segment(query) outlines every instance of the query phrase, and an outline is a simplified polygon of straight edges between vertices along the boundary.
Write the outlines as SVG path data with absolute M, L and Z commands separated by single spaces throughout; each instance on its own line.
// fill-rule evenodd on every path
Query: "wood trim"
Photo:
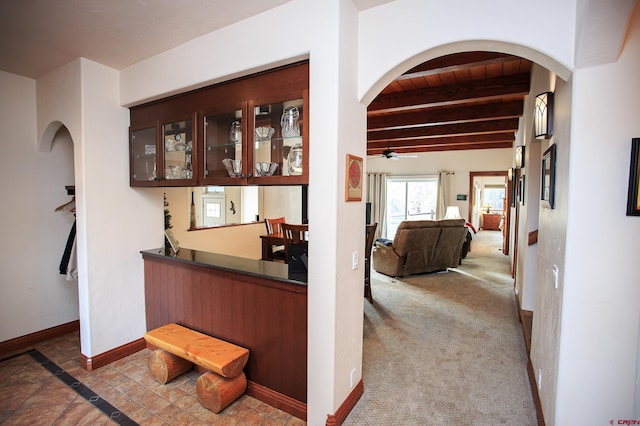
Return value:
M 327 415 L 326 426 L 338 426 L 342 424 L 346 419 L 348 415 L 354 407 L 363 394 L 364 390 L 363 382 L 364 381 L 360 380 L 335 413 Z
M 296 417 L 306 421 L 307 415 L 307 406 L 306 404 L 288 396 L 275 391 L 252 381 L 247 381 L 248 386 L 247 387 L 246 394 L 259 400 L 273 407 L 286 412 Z
M 50 339 L 74 332 L 78 332 L 80 328 L 80 323 L 78 319 L 70 322 L 49 328 L 12 339 L 0 343 L 0 358 L 3 358 L 10 353 L 27 349 L 28 347 Z
M 530 358 L 528 359 L 527 368 L 530 385 L 536 409 L 536 412 L 538 420 L 538 426 L 545 426 L 544 415 L 541 407 L 541 403 L 535 379 L 535 375 L 533 366 Z
M 528 244 L 529 246 L 537 243 L 538 241 L 538 230 L 536 230 L 528 233 Z
M 93 357 L 88 357 L 81 353 L 80 360 L 81 367 L 87 371 L 92 371 L 128 356 L 146 348 L 146 344 L 144 338 L 140 338 L 132 342 L 123 345 Z

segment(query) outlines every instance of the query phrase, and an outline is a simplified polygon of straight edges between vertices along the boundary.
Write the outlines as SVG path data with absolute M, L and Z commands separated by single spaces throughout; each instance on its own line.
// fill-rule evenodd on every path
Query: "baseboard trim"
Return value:
M 535 374 L 533 366 L 530 358 L 528 359 L 527 368 L 530 385 L 534 401 L 538 420 L 538 426 L 545 426 L 544 416 L 542 410 L 536 381 L 535 380 Z
M 146 343 L 143 337 L 131 342 L 123 345 L 93 357 L 88 357 L 81 353 L 80 360 L 81 367 L 87 371 L 92 371 L 135 353 L 146 348 Z
M 29 347 L 47 340 L 70 333 L 79 331 L 80 327 L 80 323 L 78 319 L 70 322 L 49 328 L 36 332 L 2 342 L 0 342 L 0 358 L 3 358 L 7 355 L 13 352 L 25 350 Z
M 307 405 L 293 398 L 251 381 L 248 381 L 248 384 L 246 394 L 259 400 L 273 407 L 288 413 L 296 417 L 306 421 L 307 415 Z
M 358 401 L 364 393 L 364 388 L 362 379 L 360 380 L 335 413 L 327 416 L 326 426 L 340 426 L 346 419 L 348 415 L 355 406 Z

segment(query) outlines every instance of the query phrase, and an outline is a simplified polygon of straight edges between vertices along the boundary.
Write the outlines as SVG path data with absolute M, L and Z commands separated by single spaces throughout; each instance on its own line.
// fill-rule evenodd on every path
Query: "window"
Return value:
M 504 207 L 505 189 L 504 185 L 486 185 L 484 193 L 484 201 L 483 205 L 485 209 L 490 208 L 491 212 L 497 213 L 501 213 L 503 211 Z
M 387 229 L 386 236 L 390 239 L 394 238 L 397 228 L 402 221 L 409 220 L 435 220 L 437 200 L 437 176 L 425 176 L 423 177 L 399 178 L 388 178 L 387 183 Z

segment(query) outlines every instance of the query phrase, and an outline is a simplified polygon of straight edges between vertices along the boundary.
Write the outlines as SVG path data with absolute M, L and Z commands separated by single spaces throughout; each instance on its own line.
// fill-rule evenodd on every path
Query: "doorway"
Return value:
M 470 178 L 469 185 L 469 220 L 478 229 L 500 231 L 502 235 L 502 250 L 505 255 L 509 255 L 510 241 L 511 206 L 513 202 L 512 185 L 508 171 L 479 171 L 469 173 Z

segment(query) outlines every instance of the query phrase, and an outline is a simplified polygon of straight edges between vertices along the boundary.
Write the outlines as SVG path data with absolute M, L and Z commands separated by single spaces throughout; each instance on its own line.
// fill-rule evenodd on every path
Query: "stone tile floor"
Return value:
M 198 373 L 191 371 L 164 385 L 156 382 L 148 373 L 147 364 L 148 350 L 144 350 L 91 372 L 82 369 L 79 362 L 80 346 L 78 333 L 72 333 L 35 345 L 37 350 L 133 421 L 126 423 L 112 419 L 42 366 L 27 353 L 0 360 L 0 425 L 89 425 L 96 426 L 121 424 L 160 425 L 305 425 L 304 421 L 246 395 L 242 396 L 219 414 L 215 414 L 203 408 L 197 400 L 195 386 Z

